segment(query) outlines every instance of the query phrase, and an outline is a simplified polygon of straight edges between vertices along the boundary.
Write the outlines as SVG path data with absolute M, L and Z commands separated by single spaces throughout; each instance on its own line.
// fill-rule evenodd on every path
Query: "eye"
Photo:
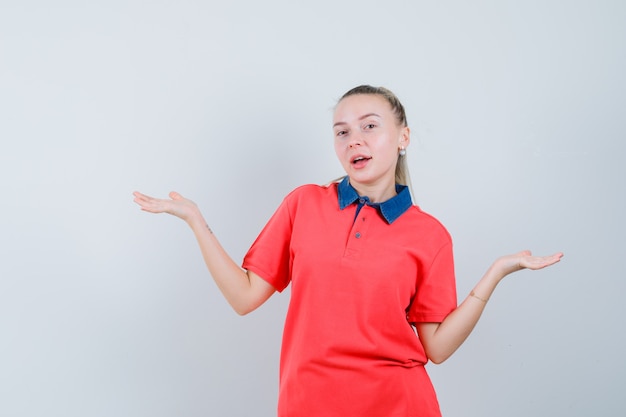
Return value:
M 372 123 L 369 123 L 364 126 L 364 129 L 368 130 L 372 129 L 376 127 L 376 124 Z
M 341 130 L 336 132 L 336 136 L 341 137 L 341 136 L 345 136 L 347 133 L 347 131 L 345 130 Z

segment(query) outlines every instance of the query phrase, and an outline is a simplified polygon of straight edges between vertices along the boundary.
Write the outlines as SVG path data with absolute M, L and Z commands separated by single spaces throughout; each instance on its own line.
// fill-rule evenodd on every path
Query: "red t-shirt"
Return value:
M 326 186 L 308 185 L 297 188 L 286 197 L 245 256 L 243 267 L 254 272 L 282 292 L 291 282 L 291 298 L 284 329 L 280 366 L 280 386 L 278 412 L 279 417 L 313 416 L 336 417 L 366 416 L 377 417 L 440 416 L 435 393 L 423 366 L 428 361 L 424 350 L 410 322 L 440 322 L 457 306 L 451 238 L 445 228 L 434 218 L 413 205 L 389 225 L 374 206 L 364 205 L 356 216 L 357 204 L 339 209 L 337 183 Z

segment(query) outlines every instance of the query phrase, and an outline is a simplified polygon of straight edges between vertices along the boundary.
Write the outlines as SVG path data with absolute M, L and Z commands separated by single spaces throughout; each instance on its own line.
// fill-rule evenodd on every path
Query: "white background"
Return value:
M 276 405 L 280 338 L 289 292 L 277 295 L 253 314 L 240 318 L 228 307 L 207 273 L 191 232 L 179 219 L 142 213 L 132 202 L 132 190 L 163 196 L 174 189 L 195 200 L 231 255 L 239 261 L 285 194 L 302 183 L 324 183 L 343 174 L 332 148 L 331 117 L 337 97 L 358 83 L 389 86 L 405 104 L 413 134 L 408 156 L 418 204 L 446 224 L 455 242 L 459 296 L 462 300 L 496 256 L 528 248 L 540 254 L 565 251 L 564 261 L 549 270 L 518 273 L 501 283 L 473 335 L 446 364 L 428 366 L 445 416 L 624 416 L 626 408 L 623 392 L 626 369 L 624 254 L 626 103 L 626 5 L 621 1 L 293 1 L 1 1 L 0 13 L 0 416 L 273 416 Z

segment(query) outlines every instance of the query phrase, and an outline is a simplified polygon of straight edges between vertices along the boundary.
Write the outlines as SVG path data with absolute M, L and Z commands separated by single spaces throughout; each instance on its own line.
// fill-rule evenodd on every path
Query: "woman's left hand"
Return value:
M 530 250 L 526 250 L 515 254 L 503 256 L 497 259 L 494 264 L 503 274 L 505 276 L 511 273 L 524 269 L 538 270 L 554 264 L 560 261 L 564 254 L 560 252 L 547 256 L 533 256 Z

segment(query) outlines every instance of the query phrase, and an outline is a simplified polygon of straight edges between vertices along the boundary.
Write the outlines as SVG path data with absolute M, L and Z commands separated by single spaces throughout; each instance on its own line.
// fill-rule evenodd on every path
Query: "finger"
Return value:
M 135 197 L 134 202 L 138 204 L 142 210 L 147 212 L 158 213 L 164 210 L 163 204 L 166 200 L 158 199 L 154 198 L 143 194 L 138 192 L 134 192 L 133 194 Z
M 154 199 L 150 197 L 146 196 L 139 196 L 135 197 L 134 202 L 143 207 L 146 207 L 154 205 Z
M 529 269 L 541 269 L 554 264 L 560 261 L 562 254 L 558 253 L 553 255 L 541 257 L 527 257 L 522 261 L 522 265 Z
M 549 263 L 549 265 L 551 265 L 560 261 L 563 256 L 562 252 L 561 254 L 560 252 L 549 257 L 547 260 Z
M 136 191 L 132 193 L 135 198 L 134 201 L 136 202 L 140 202 L 153 200 L 153 198 L 151 197 Z
M 563 254 L 561 253 L 557 253 L 552 255 L 542 257 L 543 262 L 552 264 L 558 262 L 562 258 Z
M 134 191 L 132 195 L 138 198 L 147 199 L 152 199 L 153 197 L 147 195 L 137 191 Z

